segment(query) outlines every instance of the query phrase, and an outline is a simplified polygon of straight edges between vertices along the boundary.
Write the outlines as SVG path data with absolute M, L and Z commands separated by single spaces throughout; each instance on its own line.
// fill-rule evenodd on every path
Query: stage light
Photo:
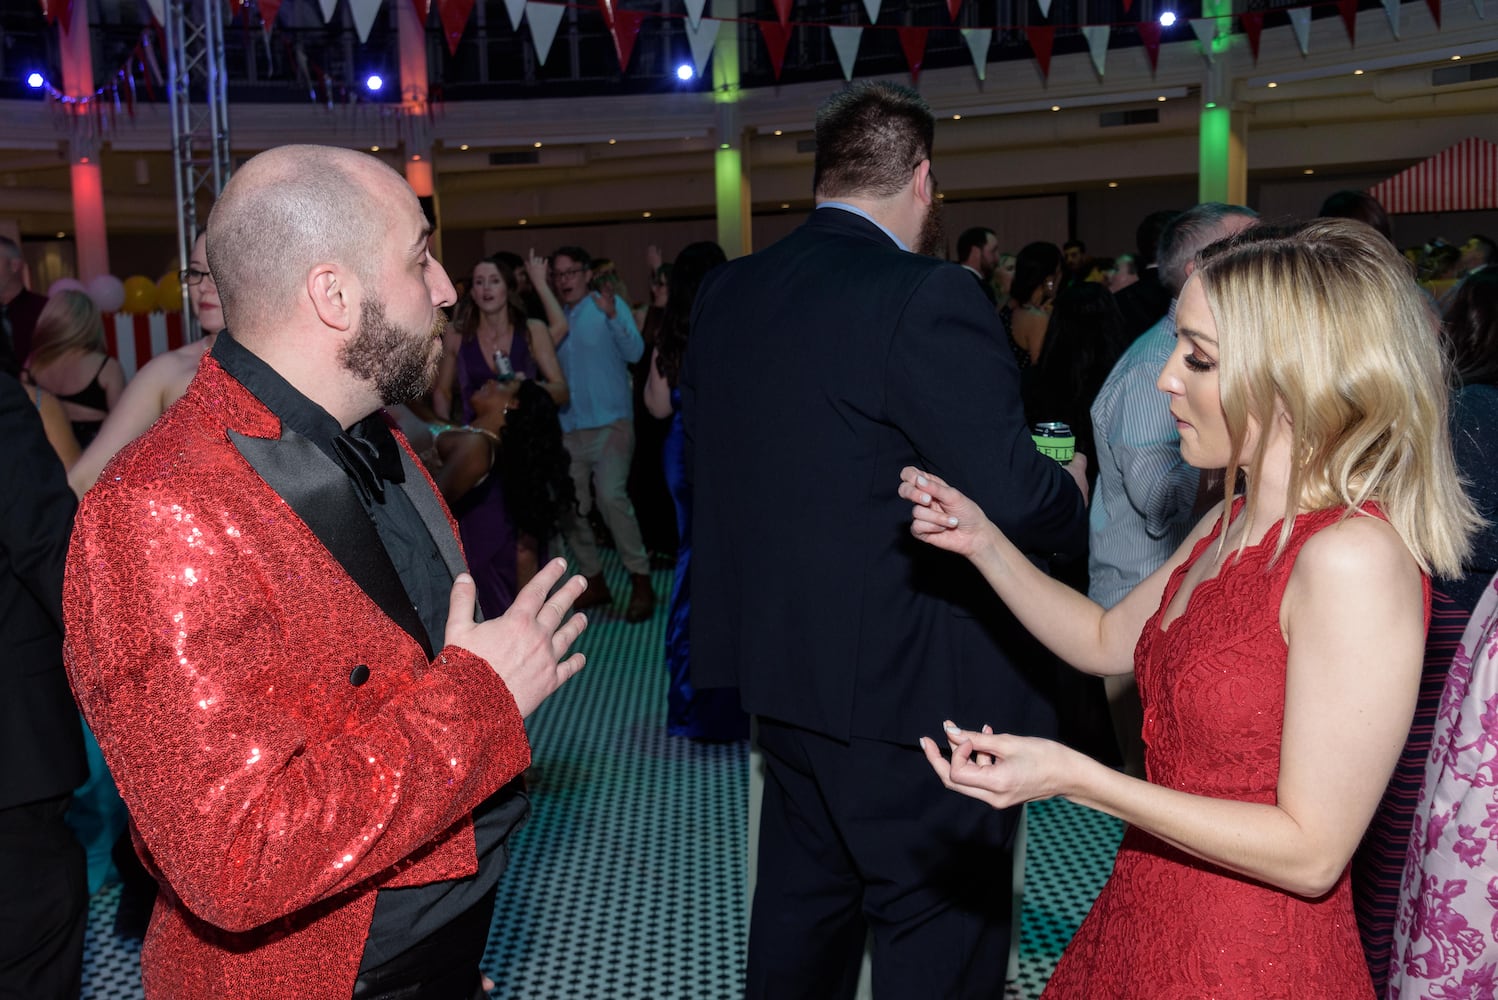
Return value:
M 680 64 L 676 70 L 676 75 L 678 79 L 685 82 L 693 79 L 695 75 L 694 68 L 688 64 Z
M 384 84 L 383 78 L 377 74 L 370 74 L 365 81 L 366 88 L 372 92 L 378 92 L 383 88 Z
M 1168 28 L 1173 26 L 1176 22 L 1177 18 L 1174 12 L 1168 10 L 1163 12 L 1159 16 L 1159 24 L 1163 27 Z
M 37 72 L 32 72 L 26 78 L 27 85 L 32 89 L 40 89 L 45 85 L 45 80 L 41 73 Z

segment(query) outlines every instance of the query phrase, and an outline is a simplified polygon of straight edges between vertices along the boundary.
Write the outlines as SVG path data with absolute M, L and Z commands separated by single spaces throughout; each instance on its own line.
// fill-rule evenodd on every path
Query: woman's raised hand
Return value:
M 933 474 L 911 467 L 902 469 L 899 496 L 913 503 L 911 531 L 915 537 L 934 546 L 971 558 L 984 544 L 987 532 L 995 530 L 977 504 Z
M 545 258 L 538 255 L 533 247 L 525 259 L 524 266 L 533 287 L 538 289 L 547 283 L 548 273 L 548 265 Z

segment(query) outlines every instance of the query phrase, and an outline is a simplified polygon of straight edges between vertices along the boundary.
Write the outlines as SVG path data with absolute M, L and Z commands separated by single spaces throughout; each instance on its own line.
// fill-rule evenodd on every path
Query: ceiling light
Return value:
M 1463 57 L 1459 54 L 1451 56 L 1451 61 L 1458 61 Z
M 383 78 L 378 74 L 371 73 L 366 79 L 365 85 L 368 90 L 372 92 L 378 92 L 383 88 L 384 84 Z
M 538 149 L 543 147 L 543 143 L 540 141 L 535 141 L 533 144 L 534 148 Z
M 1278 84 L 1272 81 L 1266 84 L 1266 88 L 1272 89 L 1277 88 Z
M 1054 105 L 1049 109 L 1053 112 L 1059 112 L 1061 109 L 1059 105 Z
M 787 203 L 781 203 L 780 206 L 781 209 L 789 209 L 791 204 Z
M 466 151 L 470 148 L 468 144 L 463 144 L 459 146 L 461 151 Z
M 613 145 L 617 143 L 617 139 L 613 138 L 608 139 L 608 144 Z
M 725 142 L 720 144 L 720 150 L 726 150 L 731 148 L 730 144 Z
M 1313 168 L 1307 168 L 1303 170 L 1303 174 L 1308 175 L 1313 175 L 1315 172 Z
M 679 65 L 675 72 L 678 79 L 684 82 L 692 80 L 695 75 L 694 69 L 692 65 L 683 63 Z
M 1111 181 L 1106 185 L 1110 188 L 1116 188 L 1119 186 L 1117 181 Z
M 777 129 L 772 133 L 776 136 L 782 136 L 784 131 Z
M 1168 28 L 1172 26 L 1176 23 L 1177 17 L 1174 12 L 1168 10 L 1161 13 L 1158 18 L 1160 26 Z
M 62 231 L 58 231 L 56 234 L 56 239 L 62 239 L 66 237 L 66 233 Z
M 1364 75 L 1365 71 L 1361 69 L 1354 70 L 1354 75 L 1359 75 L 1357 76 Z
M 27 85 L 32 89 L 39 89 L 44 86 L 45 80 L 41 73 L 37 72 L 32 72 L 26 78 Z
M 652 213 L 649 211 L 645 211 L 642 213 L 642 217 L 647 219 L 652 217 Z
M 411 158 L 413 162 L 418 162 L 422 160 L 421 154 L 413 154 Z
M 528 219 L 522 218 L 518 220 L 518 225 L 522 226 L 527 225 Z
M 1157 102 L 1167 102 L 1167 97 L 1163 95 L 1157 97 Z
M 956 121 L 960 121 L 962 118 L 962 114 L 952 114 L 952 120 Z
M 369 148 L 371 152 L 379 152 L 381 148 L 377 145 L 373 145 Z

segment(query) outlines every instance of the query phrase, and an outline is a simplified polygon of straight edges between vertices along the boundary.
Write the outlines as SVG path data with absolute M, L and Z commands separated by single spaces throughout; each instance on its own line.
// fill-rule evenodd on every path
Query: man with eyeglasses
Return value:
M 188 265 L 181 273 L 187 285 L 189 305 L 204 335 L 198 340 L 154 358 L 141 368 L 130 381 L 97 435 L 69 472 L 69 483 L 80 498 L 94 484 L 105 466 L 115 454 L 149 428 L 187 389 L 203 357 L 211 348 L 217 335 L 225 326 L 216 286 L 208 268 L 204 233 L 199 233 L 194 242 Z
M 19 245 L 9 238 L 0 236 L 0 370 L 17 373 L 30 354 L 32 334 L 38 317 L 48 298 L 24 287 L 24 259 Z
M 588 588 L 576 605 L 581 608 L 612 604 L 612 597 L 604 577 L 597 542 L 587 516 L 595 503 L 612 536 L 619 555 L 631 578 L 632 589 L 624 617 L 631 623 L 649 620 L 656 605 L 649 574 L 649 558 L 626 486 L 634 451 L 633 405 L 628 365 L 638 361 L 645 349 L 628 303 L 618 301 L 613 283 L 604 283 L 594 292 L 590 255 L 579 246 L 560 247 L 552 256 L 552 279 L 569 321 L 568 333 L 556 348 L 571 394 L 570 402 L 559 411 L 579 506 L 564 517 L 563 532 L 580 573 L 587 577 Z

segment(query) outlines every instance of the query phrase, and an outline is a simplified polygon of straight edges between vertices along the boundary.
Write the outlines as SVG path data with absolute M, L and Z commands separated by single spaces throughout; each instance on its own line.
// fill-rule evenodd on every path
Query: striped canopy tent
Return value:
M 1498 144 L 1474 137 L 1466 139 L 1372 187 L 1369 192 L 1390 214 L 1411 213 L 1428 213 L 1498 209 Z

